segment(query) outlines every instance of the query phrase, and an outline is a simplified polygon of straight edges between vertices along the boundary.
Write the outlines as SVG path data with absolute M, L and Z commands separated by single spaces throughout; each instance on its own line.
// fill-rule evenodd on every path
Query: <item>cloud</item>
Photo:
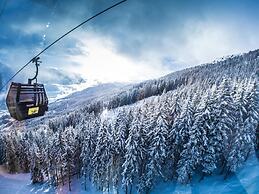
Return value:
M 99 80 L 103 82 L 113 82 L 117 81 L 124 82 L 137 81 L 154 78 L 170 72 L 167 68 L 161 68 L 160 64 L 156 66 L 147 64 L 146 62 L 141 60 L 137 62 L 129 57 L 124 55 L 121 55 L 116 51 L 114 42 L 106 37 L 101 37 L 95 36 L 91 33 L 83 33 L 82 37 L 85 39 L 79 39 L 81 52 L 85 54 L 78 55 L 68 56 L 65 60 L 73 64 L 69 67 L 67 66 L 70 72 L 80 72 L 82 75 L 91 80 Z M 75 64 L 78 64 L 75 69 Z
M 244 52 L 258 48 L 259 43 L 258 32 L 259 25 L 257 9 L 258 5 L 257 1 L 216 1 L 212 2 L 203 0 L 199 1 L 190 0 L 186 1 L 128 0 L 126 3 L 101 16 L 69 35 L 42 55 L 43 63 L 41 67 L 43 72 L 48 72 L 48 67 L 55 67 L 68 70 L 68 72 L 80 73 L 84 77 L 106 81 L 127 81 L 147 79 L 160 76 L 166 73 L 202 63 L 210 62 L 219 57 L 231 54 Z M 16 69 L 29 60 L 34 55 L 61 35 L 87 18 L 117 1 L 97 0 L 86 1 L 80 0 L 76 1 L 68 0 L 64 1 L 56 0 L 20 0 L 19 2 L 10 1 L 1 19 L 0 38 L 0 61 Z

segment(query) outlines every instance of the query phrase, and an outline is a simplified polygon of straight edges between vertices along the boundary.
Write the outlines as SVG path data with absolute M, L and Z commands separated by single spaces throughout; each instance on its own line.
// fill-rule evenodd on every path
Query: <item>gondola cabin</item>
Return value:
M 40 52 L 32 59 L 15 73 L 5 85 L 0 90 L 2 89 L 19 73 L 32 62 L 36 64 L 36 74 L 32 79 L 28 79 L 28 84 L 16 83 L 12 82 L 9 89 L 6 100 L 7 107 L 11 116 L 12 117 L 17 120 L 23 120 L 39 116 L 43 116 L 48 109 L 48 99 L 43 84 L 38 84 L 37 81 L 38 71 L 38 67 L 41 62 L 39 56 L 44 52 L 63 38 L 87 22 L 102 14 L 107 11 L 125 2 L 127 0 L 123 0 L 109 7 L 89 18 L 67 32 L 49 45 Z M 33 79 L 37 82 L 32 83 Z
M 45 89 L 43 84 L 33 83 L 35 84 L 26 84 L 16 83 L 12 82 L 9 89 L 6 100 L 7 107 L 10 113 L 11 117 L 19 121 L 35 117 L 42 116 L 43 116 L 48 109 L 48 100 Z

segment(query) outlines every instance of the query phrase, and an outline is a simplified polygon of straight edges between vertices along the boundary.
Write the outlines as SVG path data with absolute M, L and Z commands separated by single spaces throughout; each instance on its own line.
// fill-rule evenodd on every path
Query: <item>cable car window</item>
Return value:
M 21 93 L 20 96 L 19 102 L 21 103 L 26 102 L 34 102 L 35 98 L 33 93 Z

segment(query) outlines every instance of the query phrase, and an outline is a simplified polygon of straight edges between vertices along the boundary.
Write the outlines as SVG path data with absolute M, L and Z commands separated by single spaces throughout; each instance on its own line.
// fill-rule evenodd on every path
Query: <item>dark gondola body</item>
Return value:
M 6 100 L 7 107 L 10 113 L 11 117 L 19 121 L 35 117 L 42 116 L 43 116 L 48 109 L 48 100 L 45 89 L 43 84 L 33 83 L 35 84 L 26 84 L 16 83 L 12 82 L 9 89 Z
M 11 116 L 15 119 L 19 121 L 39 116 L 43 116 L 48 109 L 48 99 L 43 84 L 37 84 L 38 68 L 41 61 L 39 61 L 40 57 L 39 56 L 56 43 L 69 34 L 81 26 L 100 15 L 113 8 L 127 1 L 128 0 L 123 0 L 118 2 L 92 16 L 70 30 L 61 36 L 41 51 L 33 58 L 16 72 L 2 87 L 0 85 L 0 91 L 5 88 L 6 85 L 18 74 L 26 67 L 31 63 L 35 63 L 36 67 L 36 73 L 34 77 L 28 80 L 28 84 L 16 83 L 12 82 L 7 95 L 6 101 L 7 107 Z M 32 84 L 35 79 L 36 83 Z

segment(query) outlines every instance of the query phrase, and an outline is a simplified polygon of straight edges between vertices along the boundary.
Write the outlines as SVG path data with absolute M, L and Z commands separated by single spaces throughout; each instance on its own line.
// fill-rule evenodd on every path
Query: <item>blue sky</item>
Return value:
M 203 63 L 210 62 L 223 56 L 245 52 L 259 48 L 259 20 L 259 1 L 220 0 L 216 1 L 202 0 L 177 1 L 155 0 L 128 0 L 126 3 L 101 16 L 74 32 L 42 55 L 43 63 L 41 67 L 40 79 L 44 82 L 57 82 L 60 78 L 55 72 L 60 71 L 66 75 L 78 75 L 90 80 L 98 80 L 103 82 L 120 81 L 138 81 L 158 77 L 173 71 Z M 61 35 L 87 18 L 117 1 L 113 0 L 16 0 L 0 0 L 0 58 L 0 62 L 10 67 L 15 71 L 29 60 L 38 52 Z M 33 65 L 22 72 L 19 79 L 25 79 L 34 71 Z

